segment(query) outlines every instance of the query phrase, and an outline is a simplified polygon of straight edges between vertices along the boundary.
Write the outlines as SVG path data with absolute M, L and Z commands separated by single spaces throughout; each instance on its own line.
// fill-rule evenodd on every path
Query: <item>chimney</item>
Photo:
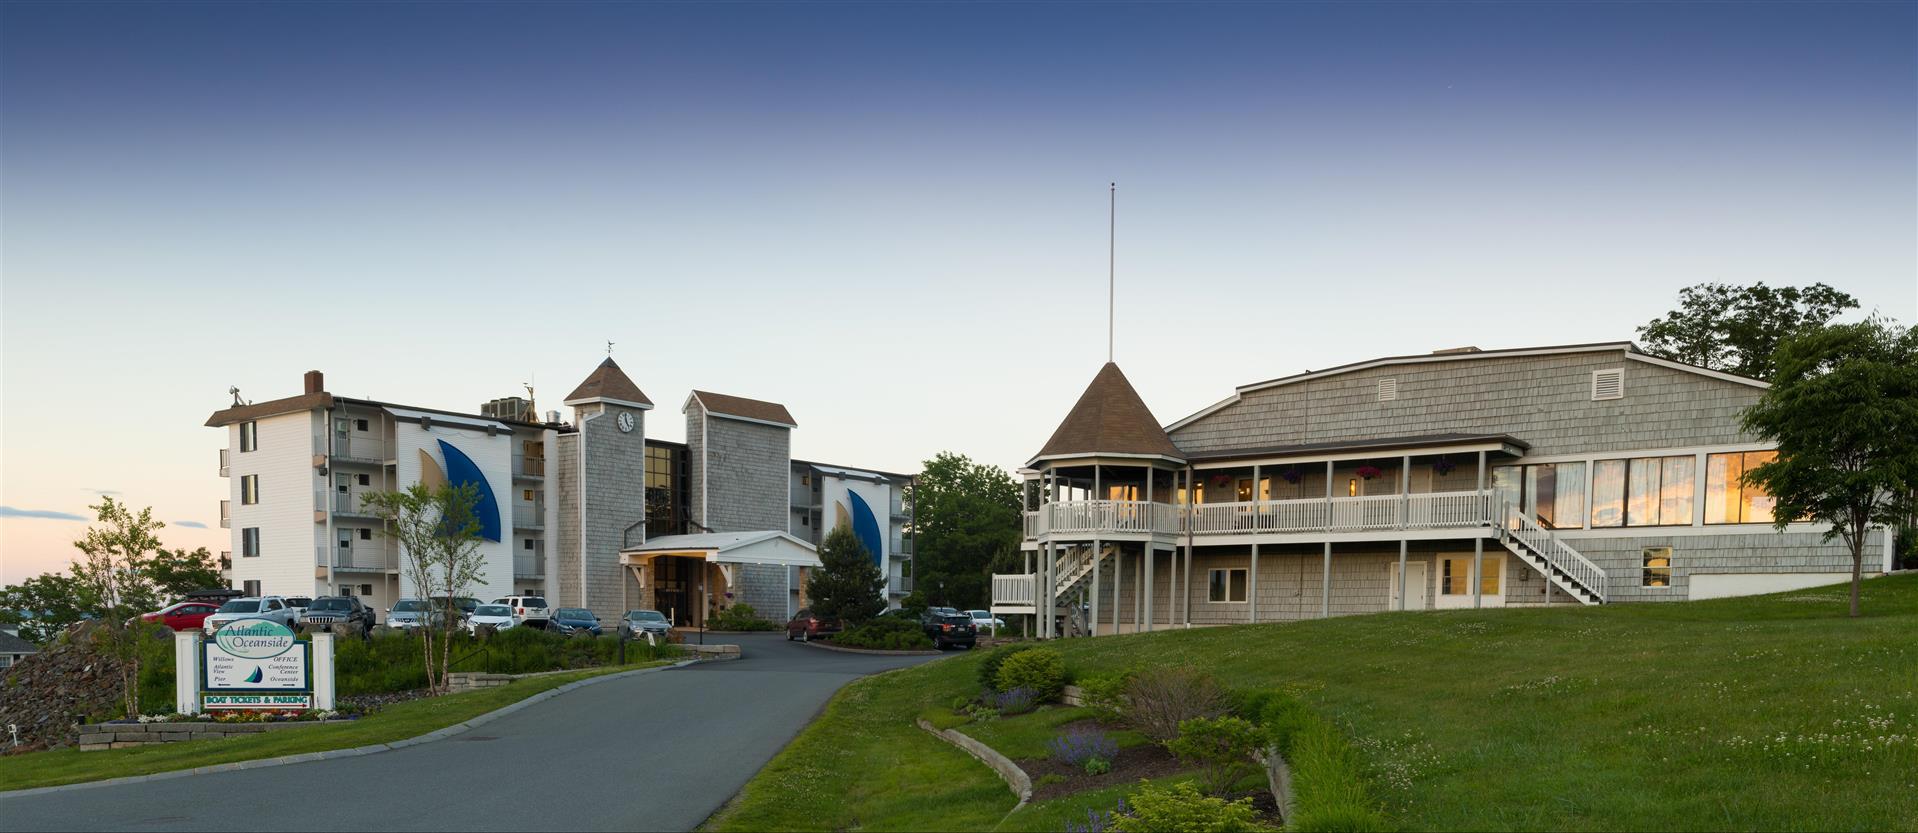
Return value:
M 309 370 L 304 375 L 304 393 L 308 394 L 312 394 L 324 392 L 324 380 L 323 373 L 318 370 Z

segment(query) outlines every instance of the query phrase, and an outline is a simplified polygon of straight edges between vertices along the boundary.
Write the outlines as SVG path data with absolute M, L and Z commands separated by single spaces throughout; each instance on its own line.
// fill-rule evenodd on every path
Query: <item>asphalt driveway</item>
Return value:
M 786 642 L 779 634 L 710 637 L 708 641 L 742 644 L 743 660 L 695 665 L 583 687 L 451 738 L 374 755 L 11 798 L 0 792 L 0 830 L 462 830 L 691 830 L 721 806 L 803 727 L 839 687 L 860 676 L 933 659 L 847 654 Z

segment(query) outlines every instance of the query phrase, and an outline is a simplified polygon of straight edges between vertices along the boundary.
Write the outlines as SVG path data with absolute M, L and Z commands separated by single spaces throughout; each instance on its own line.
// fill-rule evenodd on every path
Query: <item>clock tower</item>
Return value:
M 645 541 L 645 413 L 654 405 L 609 356 L 562 402 L 573 409 L 574 432 L 558 437 L 559 515 L 557 591 L 549 587 L 552 605 L 587 607 L 605 621 L 618 619 L 637 590 L 623 585 L 634 581 L 619 564 L 620 549 Z

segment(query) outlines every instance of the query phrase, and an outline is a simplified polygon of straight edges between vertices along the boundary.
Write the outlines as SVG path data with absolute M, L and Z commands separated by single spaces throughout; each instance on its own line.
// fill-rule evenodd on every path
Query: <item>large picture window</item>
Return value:
M 1775 451 L 1712 454 L 1706 457 L 1707 479 L 1705 501 L 1705 524 L 1770 523 L 1774 521 L 1775 500 L 1761 487 L 1743 484 L 1742 477 L 1746 471 L 1777 458 Z
M 1248 570 L 1241 568 L 1209 569 L 1209 580 L 1208 601 L 1216 603 L 1241 603 L 1247 601 L 1248 585 Z
M 1691 524 L 1695 486 L 1694 457 L 1672 456 L 1597 461 L 1593 464 L 1592 527 L 1687 525 Z
M 1586 464 L 1582 462 L 1520 465 L 1494 468 L 1494 488 L 1499 497 L 1514 508 L 1522 507 L 1541 526 L 1549 529 L 1581 527 L 1584 514 L 1586 486 L 1585 479 Z

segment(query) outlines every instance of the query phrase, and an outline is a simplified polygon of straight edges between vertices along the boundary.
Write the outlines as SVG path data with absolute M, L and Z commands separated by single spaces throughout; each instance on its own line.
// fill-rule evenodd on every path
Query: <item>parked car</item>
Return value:
M 547 624 L 547 629 L 569 635 L 585 633 L 598 636 L 602 633 L 598 618 L 589 610 L 581 608 L 559 608 L 554 611 Z
M 836 619 L 824 618 L 814 615 L 810 609 L 800 609 L 786 625 L 786 636 L 789 641 L 796 639 L 806 641 L 839 633 L 841 629 L 840 622 Z
M 950 647 L 963 646 L 967 648 L 975 647 L 977 637 L 977 630 L 970 614 L 956 613 L 949 614 L 935 613 L 930 610 L 922 621 L 925 634 L 930 638 L 936 648 L 942 650 Z
M 431 599 L 433 607 L 444 609 L 450 597 L 452 607 L 458 610 L 462 621 L 471 616 L 474 611 L 481 603 L 478 599 L 470 597 L 452 597 L 438 596 Z
M 471 633 L 477 633 L 481 627 L 490 627 L 497 631 L 509 629 L 519 624 L 521 620 L 512 607 L 504 604 L 483 604 L 477 606 L 474 611 L 466 620 L 466 629 Z
M 1006 624 L 1003 620 L 993 616 L 989 610 L 971 610 L 967 612 L 973 621 L 975 630 L 988 630 L 1005 628 Z
M 236 620 L 252 618 L 267 619 L 278 622 L 290 628 L 298 626 L 292 610 L 279 595 L 259 597 L 243 597 L 232 599 L 204 619 L 202 628 L 209 636 L 226 624 Z
M 551 615 L 545 598 L 538 596 L 508 596 L 493 600 L 493 604 L 512 606 L 524 625 L 543 627 Z
M 155 612 L 142 614 L 139 618 L 144 622 L 164 624 L 175 631 L 186 631 L 204 628 L 204 620 L 219 609 L 219 605 L 207 602 L 185 601 L 174 604 Z
M 639 639 L 650 633 L 660 640 L 664 640 L 670 637 L 672 625 L 665 615 L 655 610 L 633 610 L 627 612 L 622 619 L 620 630 L 621 638 Z
M 925 613 L 929 615 L 960 615 L 960 611 L 955 608 L 949 607 L 930 607 L 926 609 Z
M 298 624 L 304 621 L 305 613 L 312 602 L 312 597 L 296 596 L 294 597 L 285 597 L 284 601 L 288 608 L 293 611 L 294 623 Z
M 425 625 L 426 601 L 416 598 L 403 598 L 396 601 L 387 611 L 386 625 L 409 632 Z
M 375 613 L 356 596 L 328 596 L 315 599 L 309 604 L 304 614 L 303 624 L 315 628 L 335 632 L 356 632 L 363 635 L 375 627 Z

